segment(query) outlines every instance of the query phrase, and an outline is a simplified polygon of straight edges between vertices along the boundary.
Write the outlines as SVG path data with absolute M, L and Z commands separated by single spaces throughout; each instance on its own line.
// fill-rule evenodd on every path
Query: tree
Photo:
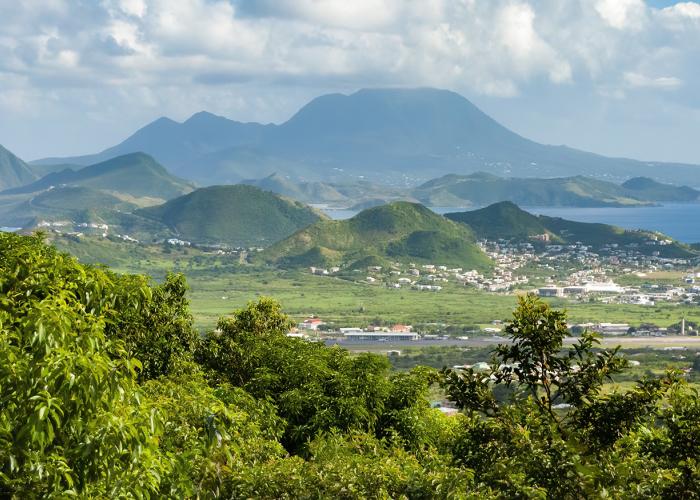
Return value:
M 159 422 L 156 415 L 141 407 L 135 378 L 141 364 L 127 355 L 123 341 L 108 338 L 105 332 L 108 323 L 113 320 L 117 301 L 112 276 L 102 270 L 78 264 L 75 260 L 43 245 L 40 236 L 28 238 L 0 232 L 0 490 L 4 496 L 42 497 L 79 495 L 100 497 L 129 495 L 146 496 L 157 491 L 159 478 L 168 467 L 168 462 L 160 459 L 157 441 Z M 135 289 L 129 298 L 135 302 L 145 290 Z

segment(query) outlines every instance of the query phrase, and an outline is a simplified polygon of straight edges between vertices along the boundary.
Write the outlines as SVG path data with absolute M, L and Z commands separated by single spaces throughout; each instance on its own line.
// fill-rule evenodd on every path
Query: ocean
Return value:
M 567 219 L 580 222 L 603 223 L 630 229 L 642 229 L 658 231 L 668 235 L 684 243 L 700 243 L 700 204 L 696 203 L 686 204 L 668 204 L 650 207 L 620 208 L 609 207 L 591 208 L 565 207 L 522 207 L 532 213 Z M 325 209 L 324 212 L 333 219 L 346 219 L 356 215 L 358 211 Z M 441 214 L 452 212 L 466 211 L 464 208 L 445 207 L 429 207 L 435 212 Z

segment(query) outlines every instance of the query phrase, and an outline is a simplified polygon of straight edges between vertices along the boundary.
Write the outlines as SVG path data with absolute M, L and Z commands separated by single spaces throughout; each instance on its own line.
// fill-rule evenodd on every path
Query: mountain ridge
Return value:
M 36 180 L 38 176 L 31 166 L 0 144 L 0 190 L 16 187 Z
M 139 147 L 160 161 L 176 174 L 203 183 L 236 182 L 253 177 L 263 177 L 276 172 L 306 181 L 325 181 L 365 177 L 392 183 L 407 181 L 416 183 L 453 172 L 464 174 L 485 170 L 503 176 L 540 177 L 559 177 L 583 174 L 622 181 L 631 177 L 646 176 L 658 180 L 696 184 L 700 168 L 696 165 L 641 161 L 622 158 L 610 158 L 563 146 L 540 144 L 519 135 L 496 122 L 463 96 L 450 91 L 426 88 L 416 89 L 384 89 L 362 89 L 349 95 L 331 94 L 317 97 L 304 106 L 288 120 L 278 125 L 238 122 L 206 113 L 195 115 L 184 122 L 151 122 L 121 143 L 98 154 L 102 156 L 130 152 Z M 59 161 L 77 163 L 94 160 L 94 156 L 64 159 Z M 39 160 L 40 165 L 59 159 Z M 208 126 L 196 126 L 201 121 Z

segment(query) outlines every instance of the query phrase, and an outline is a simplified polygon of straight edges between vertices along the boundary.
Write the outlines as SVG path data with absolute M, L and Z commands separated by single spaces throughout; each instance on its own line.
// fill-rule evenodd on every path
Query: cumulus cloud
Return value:
M 564 88 L 625 100 L 632 92 L 660 91 L 667 99 L 688 94 L 700 78 L 696 63 L 700 44 L 700 4 L 684 1 L 663 9 L 652 8 L 641 0 L 114 0 L 75 2 L 66 0 L 29 0 L 0 3 L 0 81 L 3 85 L 0 112 L 17 114 L 19 109 L 68 116 L 81 113 L 96 122 L 139 121 L 160 113 L 181 117 L 202 108 L 245 119 L 280 120 L 313 94 L 369 86 L 434 86 L 450 88 L 473 96 L 512 98 L 528 92 Z M 7 134 L 9 127 L 0 126 L 0 134 Z

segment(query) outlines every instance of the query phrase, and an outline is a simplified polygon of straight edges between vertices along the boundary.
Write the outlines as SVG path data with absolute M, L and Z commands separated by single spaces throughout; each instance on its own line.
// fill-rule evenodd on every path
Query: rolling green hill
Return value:
M 331 184 L 320 182 L 295 182 L 286 176 L 276 173 L 262 179 L 243 181 L 243 184 L 253 185 L 261 189 L 269 191 L 306 203 L 337 203 L 347 200 L 346 196 L 341 193 Z
M 412 195 L 429 206 L 457 206 L 486 205 L 502 201 L 510 201 L 519 205 L 530 206 L 572 206 L 583 207 L 606 206 L 632 206 L 664 201 L 677 201 L 681 202 L 697 200 L 700 193 L 688 187 L 680 187 L 662 184 L 649 179 L 632 179 L 621 185 L 582 176 L 563 178 L 504 178 L 485 173 L 478 173 L 466 176 L 450 175 L 429 181 L 412 191 Z
M 0 225 L 5 225 L 19 227 L 31 227 L 41 220 L 52 221 L 68 220 L 76 222 L 105 222 L 105 218 L 110 211 L 131 211 L 137 206 L 108 193 L 98 190 L 80 186 L 65 186 L 51 189 L 34 194 L 4 195 L 0 197 Z
M 0 225 L 29 227 L 41 220 L 71 220 L 75 222 L 95 222 L 104 223 L 125 218 L 121 214 L 140 207 L 158 204 L 166 200 L 191 191 L 192 185 L 171 175 L 151 157 L 137 152 L 77 170 L 67 168 L 59 172 L 53 172 L 31 183 L 0 192 Z M 131 228 L 139 230 L 139 224 L 130 224 Z M 147 235 L 149 230 L 143 229 L 140 234 Z M 152 226 L 151 221 L 143 227 Z
M 490 267 L 490 261 L 475 243 L 475 238 L 470 230 L 444 218 L 421 205 L 407 202 L 395 202 L 390 204 L 364 210 L 351 219 L 338 221 L 324 220 L 298 232 L 263 252 L 261 256 L 262 260 L 285 267 L 344 265 L 357 268 L 357 263 L 384 262 L 394 260 L 426 262 L 470 268 L 484 269 Z
M 32 182 L 38 177 L 30 166 L 1 145 L 0 146 L 0 190 L 16 187 Z
M 657 251 L 663 256 L 685 258 L 699 255 L 690 247 L 674 241 L 668 245 L 647 245 L 646 242 L 657 239 L 672 239 L 663 235 L 651 231 L 637 230 L 632 231 L 605 224 L 576 222 L 554 217 L 538 216 L 528 213 L 510 202 L 500 202 L 478 210 L 445 214 L 446 218 L 466 225 L 471 228 L 477 237 L 489 239 L 528 240 L 537 235 L 548 234 L 552 243 L 569 244 L 579 242 L 597 249 L 608 245 L 631 246 L 641 253 L 650 254 Z
M 301 203 L 292 201 L 249 185 L 235 185 L 231 186 L 215 186 L 199 189 L 160 205 L 137 210 L 136 215 L 159 221 L 169 227 L 173 233 L 186 240 L 203 243 L 220 243 L 236 246 L 266 246 L 281 240 L 298 230 L 320 220 L 323 216 L 311 208 Z
M 477 237 L 491 240 L 504 239 L 525 239 L 550 232 L 539 217 L 522 210 L 515 204 L 511 202 L 499 202 L 478 210 L 446 214 L 445 218 L 468 225 Z
M 59 186 L 63 185 L 88 187 L 109 192 L 119 196 L 126 196 L 134 198 L 145 198 L 150 200 L 163 201 L 190 192 L 194 188 L 191 184 L 168 173 L 166 169 L 151 157 L 142 153 L 134 153 L 121 156 L 77 170 L 67 169 L 49 174 L 30 184 L 17 188 L 4 191 L 2 194 L 13 194 L 32 193 L 48 189 L 52 186 Z
M 625 189 L 631 195 L 639 198 L 662 202 L 662 201 L 673 202 L 697 202 L 700 198 L 700 191 L 686 186 L 676 186 L 660 183 L 650 178 L 644 177 L 635 177 L 623 183 L 621 187 Z

